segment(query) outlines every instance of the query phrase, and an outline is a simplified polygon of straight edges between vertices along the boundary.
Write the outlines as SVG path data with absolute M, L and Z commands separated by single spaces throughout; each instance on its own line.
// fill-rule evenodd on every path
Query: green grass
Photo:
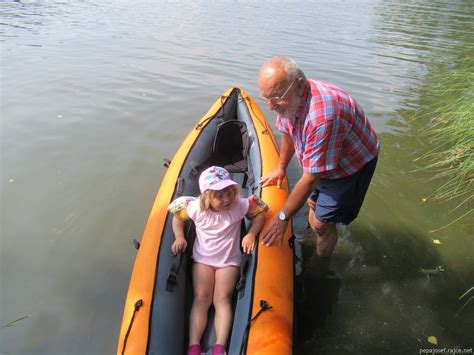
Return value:
M 423 160 L 427 163 L 422 169 L 430 172 L 431 180 L 441 180 L 440 185 L 430 197 L 433 201 L 453 202 L 455 210 L 462 209 L 464 213 L 452 223 L 465 218 L 473 213 L 474 193 L 474 60 L 466 59 L 450 70 L 440 71 L 435 75 L 430 75 L 424 94 L 425 100 L 414 118 L 423 121 L 422 136 L 432 148 L 416 160 Z

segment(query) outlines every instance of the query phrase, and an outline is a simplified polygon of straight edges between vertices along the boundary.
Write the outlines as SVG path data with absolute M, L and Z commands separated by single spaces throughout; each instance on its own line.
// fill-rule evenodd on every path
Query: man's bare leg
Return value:
M 320 275 L 324 275 L 329 269 L 331 257 L 336 245 L 338 238 L 337 228 L 335 224 L 321 221 L 316 218 L 314 210 L 310 208 L 309 211 L 308 219 L 310 227 L 316 232 L 316 253 L 314 262 L 315 271 Z

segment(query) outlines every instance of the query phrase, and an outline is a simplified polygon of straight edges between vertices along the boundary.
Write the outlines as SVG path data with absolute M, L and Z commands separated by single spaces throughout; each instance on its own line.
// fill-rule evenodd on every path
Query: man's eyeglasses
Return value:
M 282 103 L 284 99 L 285 96 L 293 85 L 298 79 L 299 78 L 295 78 L 290 85 L 286 90 L 281 96 L 279 96 L 268 98 L 261 96 L 259 96 L 259 100 L 260 99 L 267 104 L 272 103 L 270 104 L 277 105 L 278 105 Z

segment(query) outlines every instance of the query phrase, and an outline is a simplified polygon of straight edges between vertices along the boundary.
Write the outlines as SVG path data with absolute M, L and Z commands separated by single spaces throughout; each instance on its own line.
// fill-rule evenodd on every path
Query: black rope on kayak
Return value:
M 134 311 L 130 322 L 125 336 L 122 350 L 121 354 L 123 355 L 125 351 L 126 345 L 131 329 L 132 326 L 135 319 L 136 314 L 140 308 L 143 304 L 143 300 L 141 299 L 140 299 L 136 301 L 134 307 Z
M 262 134 L 267 134 L 269 130 L 268 126 L 267 126 L 255 112 L 252 107 L 253 106 L 249 104 L 248 106 L 256 118 L 259 122 L 264 128 L 264 131 L 263 129 Z M 246 101 L 248 101 L 248 103 L 250 103 L 250 99 L 251 98 L 247 97 L 243 99 Z
M 207 122 L 213 118 L 218 114 L 220 110 L 214 114 L 205 118 L 200 122 L 196 125 L 195 129 L 198 130 L 200 130 Z M 220 97 L 222 113 L 221 116 L 223 115 L 224 111 L 224 106 L 225 100 L 229 97 L 227 96 L 222 96 Z
M 225 113 L 225 104 L 224 106 L 225 100 L 226 100 L 228 96 L 221 95 L 220 99 L 221 103 L 221 107 L 222 111 L 220 115 L 220 117 L 224 117 Z
M 244 347 L 248 340 L 249 331 L 252 324 L 260 314 L 267 310 L 272 309 L 273 307 L 269 305 L 267 301 L 265 300 L 260 300 L 260 309 L 255 315 L 255 316 L 250 319 L 247 324 L 244 333 L 239 354 L 241 355 L 244 354 Z

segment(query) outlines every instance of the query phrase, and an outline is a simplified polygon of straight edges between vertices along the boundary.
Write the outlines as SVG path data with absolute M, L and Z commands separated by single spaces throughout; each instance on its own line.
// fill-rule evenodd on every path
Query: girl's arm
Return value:
M 175 237 L 175 240 L 171 247 L 173 254 L 176 255 L 186 249 L 187 243 L 184 232 L 184 224 L 186 224 L 175 216 L 173 216 L 172 225 L 173 232 Z
M 248 254 L 250 254 L 254 248 L 257 234 L 258 234 L 263 227 L 265 222 L 264 214 L 260 213 L 253 218 L 251 222 L 251 225 L 247 233 L 242 240 L 242 247 L 244 252 Z

